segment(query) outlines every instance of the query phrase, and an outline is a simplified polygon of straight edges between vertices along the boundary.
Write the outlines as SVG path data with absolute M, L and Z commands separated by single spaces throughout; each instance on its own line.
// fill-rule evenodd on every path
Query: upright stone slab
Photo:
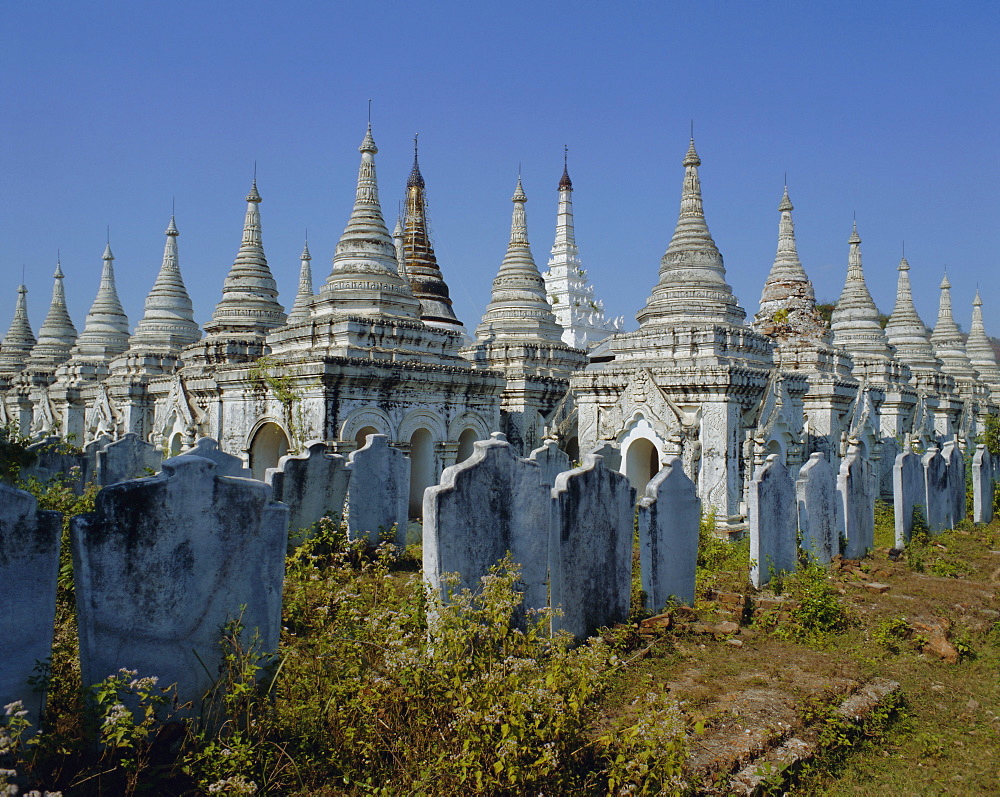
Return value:
M 800 546 L 811 561 L 824 565 L 829 563 L 833 556 L 840 553 L 840 546 L 835 474 L 824 453 L 814 452 L 800 470 L 795 485 Z
M 389 446 L 387 435 L 368 435 L 365 446 L 349 454 L 348 465 L 352 473 L 347 496 L 348 535 L 352 539 L 367 538 L 371 544 L 377 544 L 383 535 L 392 532 L 397 545 L 404 546 L 408 518 L 410 459 L 399 450 Z
M 544 441 L 543 445 L 530 453 L 528 459 L 539 464 L 542 471 L 542 481 L 551 488 L 554 484 L 556 477 L 561 473 L 569 470 L 572 464 L 568 455 L 560 449 L 554 440 L 549 439 Z
M 258 632 L 263 654 L 275 653 L 279 640 L 288 515 L 287 507 L 271 501 L 271 488 L 261 482 L 220 475 L 215 462 L 189 454 L 164 461 L 160 475 L 109 486 L 98 494 L 94 512 L 72 520 L 72 544 L 83 685 L 90 686 L 122 668 L 137 670 L 140 676 L 157 675 L 162 685 L 176 683 L 180 702 L 194 701 L 195 708 L 218 674 L 222 659 L 219 630 L 230 620 L 242 617 L 244 645 Z
M 953 528 L 966 517 L 967 509 L 966 489 L 964 456 L 955 439 L 952 439 L 943 445 L 941 452 L 947 466 L 947 481 L 951 510 L 950 523 Z
M 61 516 L 59 512 L 38 511 L 36 499 L 29 493 L 0 483 L 0 641 L 0 708 L 19 699 L 29 713 L 27 719 L 37 728 L 44 696 L 32 690 L 27 680 L 35 673 L 36 663 L 51 656 L 56 603 L 56 582 L 58 573 L 61 530 Z
M 98 437 L 83 445 L 82 450 L 82 479 L 84 483 L 89 482 L 96 482 L 97 478 L 97 472 L 98 454 L 114 441 L 113 437 L 106 433 L 102 433 Z
M 984 444 L 978 444 L 973 459 L 972 468 L 973 482 L 974 522 L 987 524 L 993 521 L 994 472 L 992 456 Z
M 212 438 L 205 437 L 199 439 L 193 447 L 173 458 L 175 460 L 181 457 L 195 456 L 209 460 L 216 464 L 216 476 L 228 476 L 244 478 L 253 478 L 252 472 L 239 457 L 224 452 L 220 449 L 217 441 Z
M 603 461 L 604 467 L 610 470 L 620 471 L 622 459 L 620 447 L 612 442 L 605 442 L 598 447 L 593 449 L 589 453 L 602 457 Z
M 626 476 L 605 466 L 601 457 L 591 453 L 584 456 L 583 466 L 560 474 L 552 491 L 552 516 L 549 556 L 552 606 L 561 610 L 561 616 L 553 617 L 553 630 L 567 630 L 580 640 L 600 627 L 623 621 L 628 615 L 630 606 L 635 492 Z
M 329 517 L 339 523 L 344 515 L 344 506 L 351 477 L 346 458 L 331 452 L 323 441 L 310 441 L 304 453 L 284 456 L 279 460 L 278 467 L 266 470 L 265 481 L 272 486 L 274 499 L 285 503 L 290 509 L 289 529 L 293 539 L 300 539 L 299 531 L 311 528 L 322 517 Z
M 850 559 L 859 559 L 865 556 L 874 546 L 874 504 L 877 490 L 876 477 L 871 464 L 861 453 L 858 446 L 851 444 L 841 463 L 837 479 L 837 489 L 842 521 L 842 532 L 846 538 L 844 557 Z
M 695 596 L 695 585 L 701 504 L 694 484 L 683 471 L 683 461 L 678 457 L 669 455 L 661 469 L 646 486 L 644 497 L 639 500 L 638 522 L 642 587 L 646 595 L 646 609 L 655 613 L 662 609 L 669 599 L 674 598 L 685 604 L 693 604 Z
M 753 585 L 759 588 L 780 572 L 794 572 L 797 566 L 797 520 L 795 488 L 789 472 L 777 454 L 771 454 L 759 469 L 751 481 L 748 496 L 748 521 L 750 536 L 750 575 Z
M 490 440 L 475 442 L 473 454 L 463 462 L 445 469 L 440 484 L 425 490 L 423 502 L 423 571 L 425 583 L 446 598 L 446 588 L 442 581 L 443 573 L 458 573 L 460 589 L 480 590 L 482 577 L 509 552 L 521 571 L 525 609 L 546 609 L 548 588 L 547 567 L 550 502 L 550 485 L 544 483 L 542 467 L 532 460 L 519 458 L 514 448 L 500 434 L 494 434 Z
M 926 519 L 928 513 L 925 504 L 927 499 L 924 478 L 924 472 L 920 456 L 908 449 L 896 456 L 893 468 L 893 493 L 895 540 L 894 544 L 897 549 L 901 549 L 911 540 L 914 509 L 920 507 Z
M 946 461 L 937 447 L 932 447 L 922 456 L 922 463 L 924 474 L 924 482 L 925 496 L 924 504 L 929 532 L 935 534 L 951 527 L 951 519 L 953 508 L 951 496 L 948 487 L 948 477 Z
M 77 452 L 71 451 L 60 437 L 53 436 L 38 441 L 28 446 L 28 452 L 36 456 L 36 460 L 31 466 L 21 469 L 20 475 L 23 480 L 34 478 L 41 482 L 47 482 L 58 477 L 77 494 L 82 493 L 88 477 L 93 471 L 88 466 L 88 459 Z
M 99 485 L 104 486 L 150 475 L 159 471 L 163 457 L 162 452 L 155 446 L 142 440 L 135 433 L 128 433 L 119 440 L 108 444 L 96 452 L 96 480 Z

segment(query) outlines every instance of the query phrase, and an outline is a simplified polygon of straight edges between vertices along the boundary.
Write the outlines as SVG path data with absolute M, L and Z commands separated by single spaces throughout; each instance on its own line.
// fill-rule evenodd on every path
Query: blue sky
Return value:
M 331 256 L 350 212 L 370 98 L 383 212 L 392 226 L 412 160 L 412 136 L 419 131 L 435 247 L 460 318 L 474 329 L 505 251 L 518 166 L 528 195 L 528 226 L 536 261 L 544 271 L 552 242 L 563 145 L 569 145 L 580 256 L 607 310 L 630 323 L 650 292 L 676 219 L 690 119 L 694 119 L 707 220 L 725 259 L 729 282 L 751 315 L 774 256 L 782 184 L 787 171 L 801 258 L 821 300 L 835 300 L 843 286 L 852 216 L 856 212 L 868 282 L 882 311 L 891 311 L 901 247 L 904 240 L 919 312 L 933 326 L 942 272 L 948 266 L 957 320 L 967 330 L 976 283 L 982 291 L 988 332 L 1000 336 L 1000 55 L 1000 5 L 990 1 L 948 5 L 925 2 L 538 2 L 170 2 L 4 3 L 0 6 L 0 328 L 7 330 L 24 265 L 35 332 L 47 309 L 57 249 L 61 250 L 71 314 L 79 330 L 96 292 L 108 224 L 120 295 L 133 327 L 159 267 L 172 198 L 176 198 L 181 268 L 201 324 L 209 318 L 239 245 L 246 196 L 256 160 L 265 248 L 287 309 L 294 298 L 303 239 L 307 228 L 317 289 L 329 272 Z

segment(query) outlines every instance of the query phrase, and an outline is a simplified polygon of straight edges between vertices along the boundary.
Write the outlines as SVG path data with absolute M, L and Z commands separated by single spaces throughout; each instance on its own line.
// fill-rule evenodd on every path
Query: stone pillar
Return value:
M 449 467 L 456 464 L 459 448 L 459 442 L 443 441 L 435 444 L 436 463 L 437 463 L 436 477 L 439 482 L 441 474 L 445 468 Z
M 704 404 L 701 426 L 702 454 L 699 478 L 699 496 L 706 511 L 714 510 L 719 521 L 724 521 L 739 513 L 741 490 L 739 478 L 739 437 L 741 412 L 737 403 L 730 401 L 715 401 Z

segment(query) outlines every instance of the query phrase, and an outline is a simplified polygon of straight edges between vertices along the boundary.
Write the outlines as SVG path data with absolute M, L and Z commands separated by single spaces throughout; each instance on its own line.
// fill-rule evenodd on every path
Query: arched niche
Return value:
M 663 454 L 663 442 L 647 419 L 639 413 L 619 441 L 622 452 L 622 463 L 621 468 L 638 494 L 642 495 L 648 482 L 659 472 Z
M 276 423 L 268 421 L 261 424 L 254 433 L 249 447 L 250 467 L 254 478 L 263 481 L 266 469 L 277 467 L 279 459 L 289 451 L 289 439 L 283 429 Z
M 437 483 L 436 474 L 434 446 L 434 437 L 429 429 L 422 427 L 415 430 L 409 438 L 410 452 L 410 484 L 409 515 L 412 519 L 422 517 L 423 496 L 425 489 Z
M 376 427 L 368 425 L 361 428 L 355 433 L 355 450 L 362 448 L 366 444 L 368 435 L 379 434 L 380 432 Z
M 466 428 L 459 436 L 458 441 L 459 445 L 456 459 L 456 463 L 462 462 L 469 458 L 474 452 L 474 443 L 480 438 L 475 428 Z

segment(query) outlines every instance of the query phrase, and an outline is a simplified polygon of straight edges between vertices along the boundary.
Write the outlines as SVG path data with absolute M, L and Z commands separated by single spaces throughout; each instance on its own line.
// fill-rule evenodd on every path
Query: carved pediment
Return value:
M 624 430 L 627 422 L 638 413 L 652 422 L 658 422 L 662 429 L 667 430 L 673 429 L 687 420 L 685 413 L 672 402 L 656 384 L 651 372 L 644 368 L 634 372 L 630 380 L 614 405 L 601 410 L 599 421 L 599 435 L 601 439 L 613 439 Z
M 121 414 L 117 409 L 111 399 L 104 384 L 100 383 L 94 401 L 85 413 L 85 422 L 88 439 L 94 439 L 103 435 L 108 435 L 114 438 L 120 437 Z

